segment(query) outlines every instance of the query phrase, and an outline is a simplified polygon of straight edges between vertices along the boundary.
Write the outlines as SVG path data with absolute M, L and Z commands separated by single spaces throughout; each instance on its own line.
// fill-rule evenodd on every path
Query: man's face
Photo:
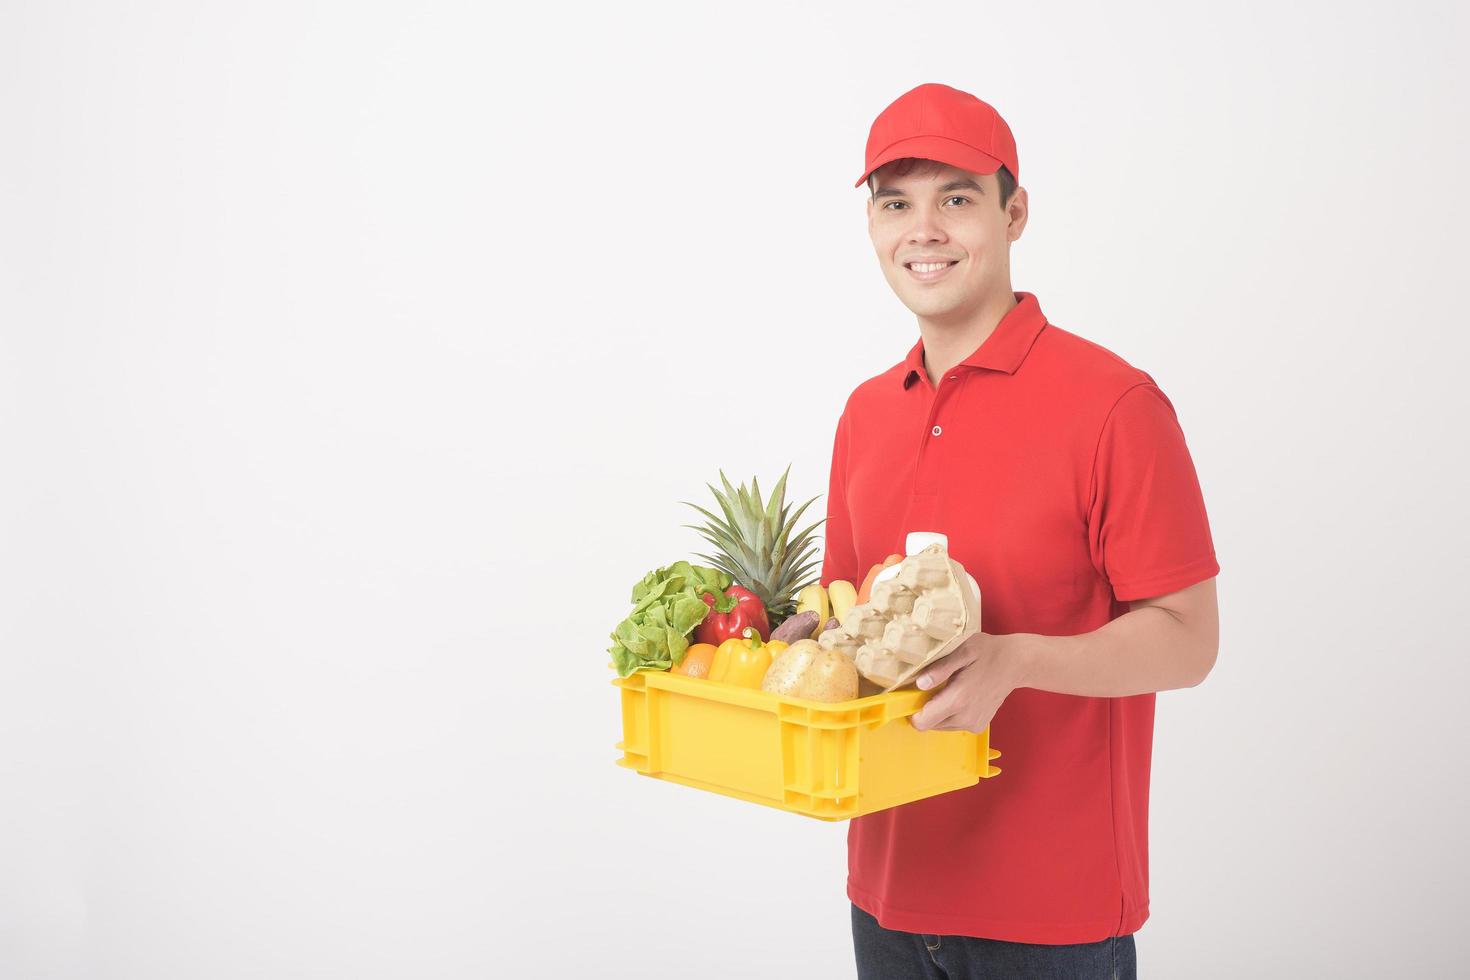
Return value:
M 987 300 L 1010 289 L 1009 243 L 1019 237 L 1026 218 L 1025 190 L 1017 188 L 1007 208 L 999 206 L 999 182 L 995 174 L 980 175 L 943 164 L 917 166 L 905 176 L 894 175 L 891 163 L 877 170 L 876 191 L 868 203 L 868 227 L 883 273 L 897 296 L 916 315 L 934 320 L 963 319 L 974 314 Z M 938 272 L 921 272 L 910 267 L 926 260 L 953 263 Z

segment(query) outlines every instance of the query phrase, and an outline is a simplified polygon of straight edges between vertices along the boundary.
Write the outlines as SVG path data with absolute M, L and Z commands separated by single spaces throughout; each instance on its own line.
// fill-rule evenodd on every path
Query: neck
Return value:
M 979 348 L 994 331 L 1001 319 L 1018 304 L 1012 289 L 1007 285 L 1005 289 L 986 298 L 979 307 L 960 316 L 951 318 L 932 318 L 920 316 L 918 320 L 924 349 L 924 364 L 932 386 L 937 386 L 940 378 L 955 365 Z

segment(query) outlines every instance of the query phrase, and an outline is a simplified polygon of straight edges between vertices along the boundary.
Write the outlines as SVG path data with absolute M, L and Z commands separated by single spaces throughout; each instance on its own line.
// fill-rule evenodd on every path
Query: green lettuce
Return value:
M 700 597 L 705 591 L 720 594 L 733 582 L 730 576 L 716 569 L 697 565 L 682 560 L 648 573 L 632 588 L 631 599 L 635 607 L 610 635 L 614 642 L 609 651 L 619 676 L 626 677 L 640 668 L 666 670 L 681 663 L 689 644 L 688 636 L 711 609 Z

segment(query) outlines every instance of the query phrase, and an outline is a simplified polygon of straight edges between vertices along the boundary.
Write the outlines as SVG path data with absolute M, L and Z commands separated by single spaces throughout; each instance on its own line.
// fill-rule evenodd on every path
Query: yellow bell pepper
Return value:
M 758 689 L 774 657 L 787 647 L 787 643 L 780 641 L 762 642 L 757 632 L 752 627 L 746 627 L 743 638 L 735 637 L 726 640 L 717 648 L 708 676 L 709 680 Z

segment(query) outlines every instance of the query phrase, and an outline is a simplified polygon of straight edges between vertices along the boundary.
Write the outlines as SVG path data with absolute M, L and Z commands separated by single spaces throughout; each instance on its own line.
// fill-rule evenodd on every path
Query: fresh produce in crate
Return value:
M 711 591 L 722 592 L 730 585 L 729 577 L 717 569 L 694 565 L 682 560 L 650 572 L 632 588 L 631 600 L 636 606 L 610 635 L 614 642 L 608 651 L 619 676 L 626 677 L 638 669 L 666 670 L 682 662 L 689 643 L 689 635 L 710 611 L 701 594 Z
M 743 483 L 737 490 L 720 470 L 724 493 L 708 484 L 724 517 L 685 501 L 708 519 L 704 525 L 683 525 L 699 532 L 715 549 L 714 555 L 696 555 L 730 577 L 733 583 L 756 594 L 766 610 L 768 630 L 761 635 L 770 636 L 769 629 L 778 627 L 797 611 L 797 593 L 808 584 L 821 563 L 812 532 L 825 521 L 825 517 L 797 533 L 793 530 L 805 509 L 818 498 L 813 497 L 792 513 L 783 499 L 789 465 L 772 492 L 769 502 L 763 501 L 756 479 L 752 478 L 749 490 Z
M 780 641 L 763 642 L 752 628 L 747 627 L 744 637 L 726 639 L 718 648 L 709 671 L 708 680 L 759 689 L 774 656 L 785 650 L 787 643 Z
M 907 559 L 875 565 L 864 584 L 872 602 L 859 602 L 851 582 L 834 581 L 824 590 L 799 582 L 808 530 L 793 536 L 779 487 L 771 505 L 761 504 L 758 490 L 742 501 L 742 490 L 718 496 L 729 522 L 705 529 L 718 548 L 721 562 L 748 578 L 743 583 L 724 570 L 680 563 L 649 573 L 634 591 L 635 613 L 615 634 L 623 732 L 618 764 L 646 775 L 826 820 L 846 819 L 968 787 L 999 773 L 987 731 L 917 731 L 907 721 L 928 698 L 928 692 L 880 689 L 859 666 L 889 652 L 882 645 L 894 624 L 923 622 L 932 636 L 923 660 L 937 659 L 979 626 L 978 587 L 956 562 L 942 585 L 945 538 L 931 533 L 909 535 Z M 733 586 L 751 589 L 771 609 L 769 641 L 754 624 L 716 646 L 689 642 L 689 636 Z M 751 572 L 737 540 L 771 544 L 770 560 Z M 884 664 L 869 662 L 872 675 L 900 682 L 905 678 L 880 672 Z M 788 548 L 778 557 L 775 545 L 784 537 Z M 931 607 L 926 614 L 914 606 L 928 599 Z
M 793 643 L 800 639 L 809 638 L 814 635 L 818 621 L 818 614 L 814 611 L 809 611 L 800 612 L 784 621 L 777 629 L 772 632 L 772 639 Z
M 804 587 L 798 594 L 797 615 L 809 612 L 816 614 L 814 623 L 807 636 L 814 639 L 829 616 L 831 607 L 828 592 L 818 583 L 813 583 Z
M 852 660 L 835 650 L 822 647 L 812 639 L 804 639 L 790 645 L 774 659 L 761 685 L 762 690 L 779 695 L 825 702 L 838 702 L 857 698 L 859 691 L 859 673 Z
M 720 595 L 708 592 L 701 596 L 710 609 L 704 620 L 696 627 L 695 637 L 698 642 L 718 645 L 728 639 L 742 637 L 747 627 L 752 627 L 764 640 L 770 637 L 770 628 L 765 605 L 755 593 L 738 585 L 731 585 Z
M 855 595 L 855 604 L 867 603 L 870 598 L 870 590 L 878 574 L 888 567 L 901 561 L 904 556 L 899 554 L 890 554 L 881 562 L 875 564 L 870 568 Z
M 831 616 L 840 621 L 849 609 L 857 603 L 856 590 L 852 583 L 844 580 L 834 580 L 827 588 L 831 609 Z
M 671 667 L 670 673 L 696 678 L 708 678 L 713 659 L 717 651 L 716 646 L 706 643 L 695 643 L 686 650 L 683 660 Z

